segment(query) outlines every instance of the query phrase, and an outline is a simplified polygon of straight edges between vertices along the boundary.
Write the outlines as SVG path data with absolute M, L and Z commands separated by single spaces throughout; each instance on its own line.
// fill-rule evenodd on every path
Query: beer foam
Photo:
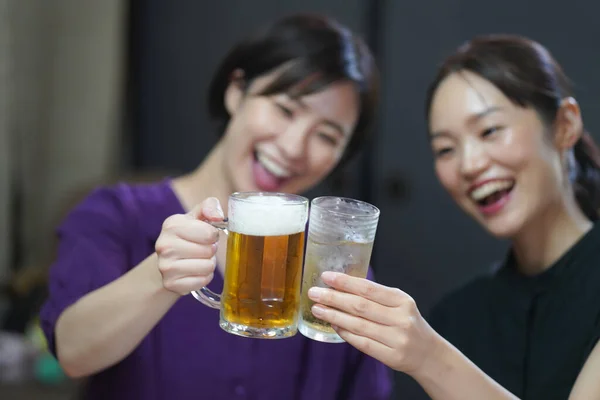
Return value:
M 274 236 L 294 234 L 305 230 L 308 213 L 308 208 L 306 204 L 292 203 L 288 200 L 279 197 L 265 196 L 251 196 L 242 201 L 236 201 L 234 204 L 230 203 L 229 214 L 229 230 L 238 233 L 255 236 Z

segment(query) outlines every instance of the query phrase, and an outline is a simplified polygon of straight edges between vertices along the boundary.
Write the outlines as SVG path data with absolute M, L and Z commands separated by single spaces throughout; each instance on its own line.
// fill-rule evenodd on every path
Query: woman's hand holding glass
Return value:
M 425 363 L 436 350 L 439 336 L 429 325 L 421 315 L 413 299 L 407 294 L 396 288 L 391 288 L 365 279 L 353 277 L 342 273 L 324 272 L 321 279 L 332 289 L 314 287 L 309 290 L 309 297 L 317 303 L 312 309 L 315 316 L 332 324 L 343 339 L 361 351 L 381 361 L 393 369 L 414 375 L 424 368 Z

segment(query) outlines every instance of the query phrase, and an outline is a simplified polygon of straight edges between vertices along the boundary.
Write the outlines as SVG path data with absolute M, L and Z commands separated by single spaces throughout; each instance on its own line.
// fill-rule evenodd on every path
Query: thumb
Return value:
M 189 214 L 194 218 L 197 219 L 209 221 L 222 221 L 224 218 L 224 214 L 222 208 L 218 199 L 214 197 L 209 197 L 199 204 L 192 209 Z

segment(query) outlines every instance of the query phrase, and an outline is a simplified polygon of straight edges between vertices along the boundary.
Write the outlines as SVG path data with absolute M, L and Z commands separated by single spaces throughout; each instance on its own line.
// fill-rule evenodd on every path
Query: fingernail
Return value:
M 224 218 L 224 213 L 220 204 L 221 203 L 217 201 L 217 208 L 216 208 L 219 215 L 217 216 Z
M 313 287 L 309 289 L 308 294 L 311 299 L 315 300 L 319 300 L 319 299 L 323 294 L 326 291 L 322 288 L 318 287 Z
M 335 273 L 331 271 L 324 271 L 321 276 L 323 280 L 326 280 L 330 282 L 335 278 Z
M 318 305 L 314 305 L 311 309 L 314 316 L 315 315 L 317 317 L 322 317 L 325 315 L 326 311 L 324 308 Z

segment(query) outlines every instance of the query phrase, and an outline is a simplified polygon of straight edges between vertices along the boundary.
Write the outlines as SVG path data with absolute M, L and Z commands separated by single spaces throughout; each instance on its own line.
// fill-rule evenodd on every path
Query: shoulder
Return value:
M 449 321 L 453 321 L 457 318 L 469 318 L 469 315 L 474 313 L 478 308 L 485 307 L 486 300 L 493 290 L 496 276 L 497 263 L 488 272 L 472 279 L 456 289 L 444 295 L 434 306 L 429 314 L 428 319 L 433 328 L 443 330 Z
M 146 220 L 151 220 L 173 207 L 165 207 L 166 203 L 175 203 L 169 196 L 174 197 L 167 180 L 149 184 L 134 184 L 122 182 L 112 185 L 100 186 L 93 189 L 76 205 L 66 215 L 59 227 L 58 232 L 75 229 L 80 232 L 100 229 L 109 226 L 113 228 L 137 224 Z
M 167 195 L 173 195 L 168 179 L 160 182 L 150 183 L 133 183 L 120 182 L 113 185 L 100 186 L 93 189 L 79 204 L 74 210 L 93 212 L 107 215 L 111 214 L 115 211 L 127 212 L 133 209 L 159 207 L 167 200 Z

